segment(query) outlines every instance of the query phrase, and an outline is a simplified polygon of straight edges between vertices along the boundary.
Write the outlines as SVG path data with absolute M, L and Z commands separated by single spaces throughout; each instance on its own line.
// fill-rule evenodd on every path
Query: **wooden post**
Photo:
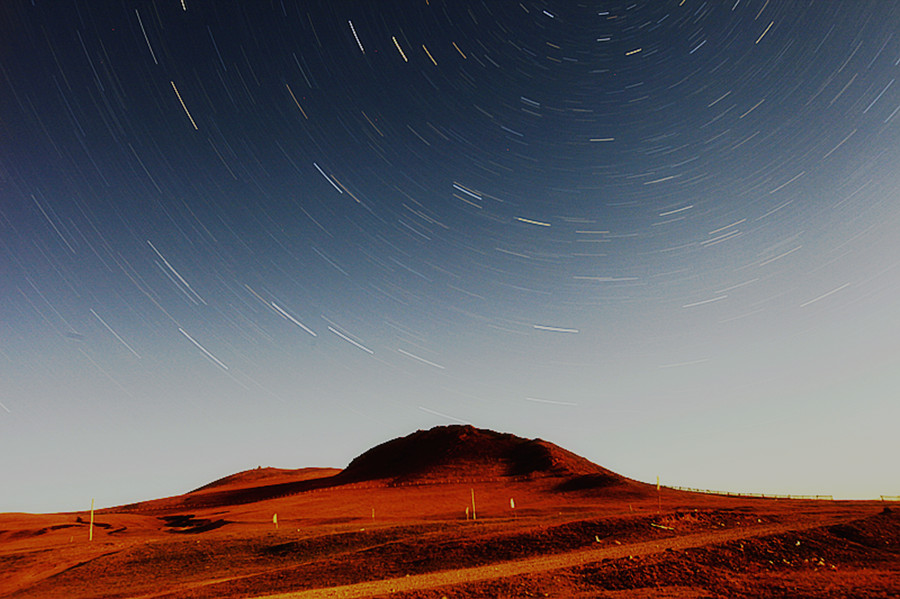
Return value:
M 94 498 L 92 498 L 91 503 L 90 517 L 89 532 L 89 541 L 93 541 L 93 535 L 94 513 Z
M 657 483 L 658 505 L 658 514 L 661 513 L 661 502 L 660 487 L 660 483 L 659 476 L 657 476 Z
M 477 518 L 476 514 L 475 501 L 474 488 L 472 488 L 471 491 L 472 514 L 472 517 L 473 521 L 478 519 Z

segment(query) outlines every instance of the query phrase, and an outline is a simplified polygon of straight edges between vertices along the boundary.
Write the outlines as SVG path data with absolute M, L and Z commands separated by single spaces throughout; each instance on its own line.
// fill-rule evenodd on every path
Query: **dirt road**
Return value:
M 348 599 L 372 597 L 385 594 L 476 582 L 579 566 L 607 559 L 644 556 L 669 550 L 675 551 L 755 537 L 762 537 L 824 526 L 854 520 L 860 517 L 858 513 L 851 516 L 837 516 L 833 515 L 799 520 L 784 524 L 730 528 L 627 544 L 536 557 L 456 570 L 415 575 L 387 580 L 373 581 L 349 585 L 259 596 L 257 599 Z

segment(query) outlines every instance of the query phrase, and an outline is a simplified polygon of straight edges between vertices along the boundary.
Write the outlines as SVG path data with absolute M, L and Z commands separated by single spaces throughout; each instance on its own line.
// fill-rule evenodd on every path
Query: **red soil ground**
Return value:
M 96 512 L 93 542 L 88 541 L 89 514 L 0 514 L 0 597 L 396 597 L 401 598 L 486 597 L 900 597 L 900 512 L 877 502 L 857 502 L 756 499 L 694 494 L 651 486 L 620 476 L 549 443 L 465 427 L 441 427 L 385 443 L 358 457 L 347 469 L 253 470 L 227 477 L 184 495 Z M 473 491 L 476 519 L 471 519 Z

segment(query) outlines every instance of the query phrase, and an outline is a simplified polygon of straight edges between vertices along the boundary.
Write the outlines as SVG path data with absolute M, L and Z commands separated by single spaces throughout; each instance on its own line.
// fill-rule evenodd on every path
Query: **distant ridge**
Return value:
M 470 425 L 452 425 L 423 430 L 381 444 L 356 457 L 335 479 L 350 482 L 387 480 L 395 484 L 459 479 L 508 477 L 539 478 L 552 477 L 561 478 L 561 490 L 571 490 L 639 484 L 608 470 L 554 444 L 540 439 L 525 439 L 517 436 L 474 427 Z

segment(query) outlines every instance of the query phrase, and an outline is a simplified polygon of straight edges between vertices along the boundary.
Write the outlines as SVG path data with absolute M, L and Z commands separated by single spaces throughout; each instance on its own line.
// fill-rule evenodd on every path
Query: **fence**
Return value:
M 663 485 L 664 488 L 683 491 L 715 495 L 734 497 L 777 499 L 794 499 L 817 500 L 822 500 L 833 501 L 833 495 L 801 495 L 779 494 L 757 493 L 744 493 L 720 491 L 685 487 L 668 485 Z

